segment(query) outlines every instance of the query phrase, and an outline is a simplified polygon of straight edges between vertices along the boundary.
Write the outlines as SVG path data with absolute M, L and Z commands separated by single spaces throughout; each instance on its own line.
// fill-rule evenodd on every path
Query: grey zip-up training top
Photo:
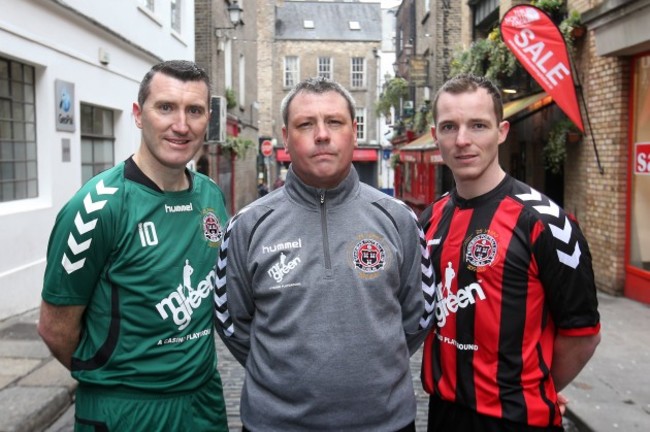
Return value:
M 285 186 L 243 208 L 230 222 L 218 259 L 215 298 L 217 330 L 225 344 L 247 371 L 241 398 L 241 420 L 252 431 L 395 431 L 415 420 L 416 405 L 408 358 L 421 344 L 431 323 L 434 278 L 423 234 L 412 211 L 399 201 L 360 182 L 354 167 L 340 185 L 334 189 L 322 190 L 305 185 L 289 167 Z

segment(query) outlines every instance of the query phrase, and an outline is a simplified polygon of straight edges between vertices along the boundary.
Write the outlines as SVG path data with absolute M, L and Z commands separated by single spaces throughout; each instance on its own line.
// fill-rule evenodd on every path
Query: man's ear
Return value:
M 436 135 L 436 129 L 435 125 L 431 125 L 430 132 L 431 130 L 431 134 L 435 142 L 437 138 Z
M 141 129 L 142 128 L 141 113 L 142 115 L 141 108 L 137 102 L 134 102 L 132 106 L 132 112 L 135 122 L 136 126 Z

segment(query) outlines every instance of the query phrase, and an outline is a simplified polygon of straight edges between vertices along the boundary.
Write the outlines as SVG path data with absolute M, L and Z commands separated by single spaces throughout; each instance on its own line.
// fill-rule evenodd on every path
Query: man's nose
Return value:
M 471 143 L 469 130 L 468 128 L 464 126 L 460 126 L 456 135 L 456 144 L 459 145 L 465 145 Z
M 177 133 L 184 134 L 188 132 L 189 130 L 186 113 L 182 111 L 179 111 L 176 116 L 172 125 L 172 130 Z
M 315 131 L 315 140 L 316 142 L 320 142 L 327 141 L 328 140 L 330 136 L 330 132 L 325 122 L 319 122 L 316 124 Z

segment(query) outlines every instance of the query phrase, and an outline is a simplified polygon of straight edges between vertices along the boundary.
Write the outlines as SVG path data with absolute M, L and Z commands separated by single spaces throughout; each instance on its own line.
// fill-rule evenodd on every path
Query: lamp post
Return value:
M 215 27 L 215 36 L 218 38 L 223 36 L 220 30 L 227 30 L 236 29 L 238 25 L 243 24 L 242 21 L 243 9 L 239 5 L 237 0 L 232 0 L 227 8 L 229 19 L 232 25 L 233 26 L 221 27 Z

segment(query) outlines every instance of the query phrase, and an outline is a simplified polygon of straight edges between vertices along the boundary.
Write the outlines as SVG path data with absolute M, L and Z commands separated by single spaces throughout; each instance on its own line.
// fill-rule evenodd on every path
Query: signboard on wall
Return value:
M 650 142 L 643 142 L 641 143 L 635 143 L 634 173 L 634 174 L 639 175 L 650 175 Z
M 56 105 L 55 109 L 56 117 L 55 122 L 57 131 L 75 132 L 75 107 L 76 105 L 74 91 L 74 83 L 64 81 L 56 79 L 55 82 L 55 101 Z

